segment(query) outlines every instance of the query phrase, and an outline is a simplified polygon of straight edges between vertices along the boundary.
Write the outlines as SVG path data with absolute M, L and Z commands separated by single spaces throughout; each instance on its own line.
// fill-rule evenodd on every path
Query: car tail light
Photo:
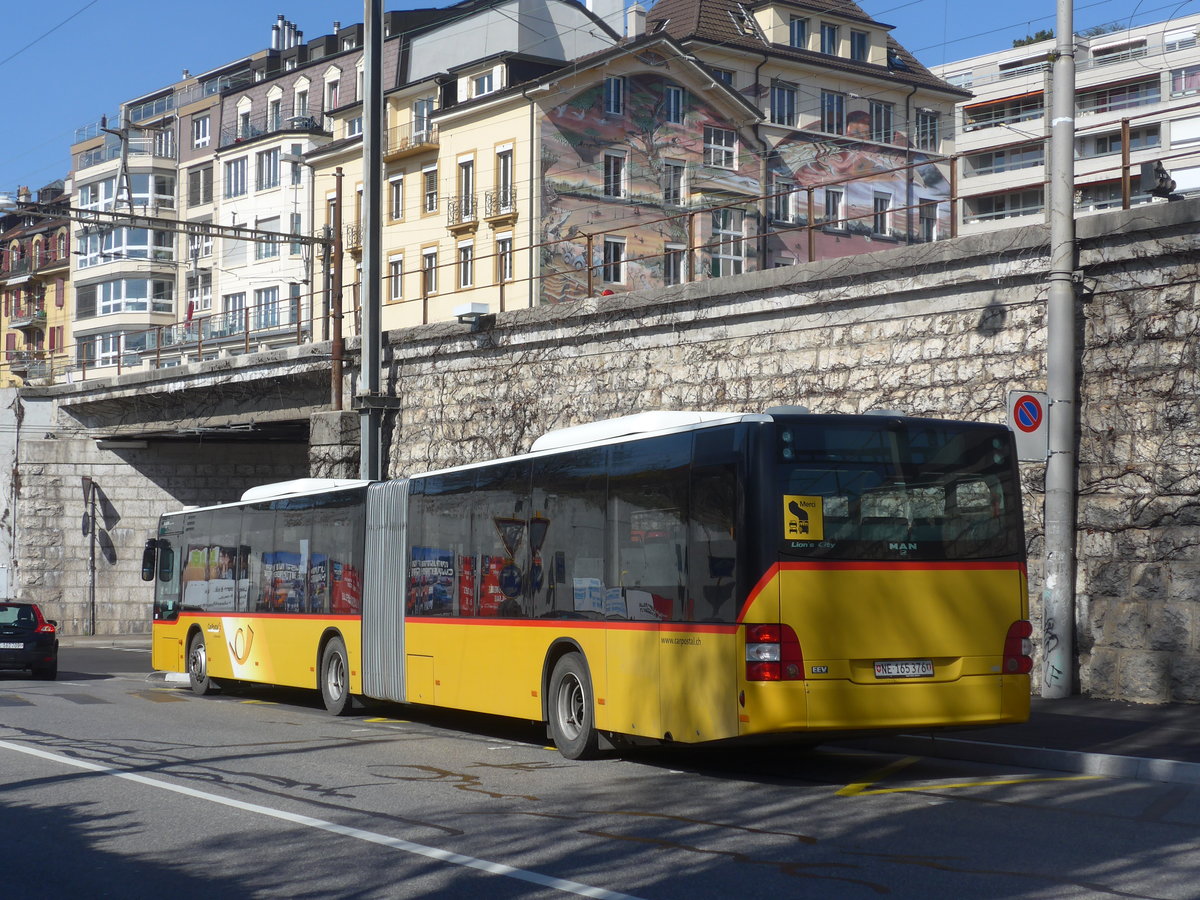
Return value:
M 769 681 L 800 680 L 804 679 L 803 656 L 801 646 L 793 629 L 787 624 L 746 625 L 746 680 L 751 681 Z
M 45 622 L 36 629 L 37 632 L 52 633 L 56 633 L 56 627 L 52 624 L 48 622 Z
M 1032 632 L 1032 624 L 1025 620 L 1020 620 L 1011 624 L 1006 637 L 1004 647 L 1002 670 L 1004 674 L 1026 674 L 1031 672 L 1033 665 L 1032 654 L 1033 650 L 1031 638 Z

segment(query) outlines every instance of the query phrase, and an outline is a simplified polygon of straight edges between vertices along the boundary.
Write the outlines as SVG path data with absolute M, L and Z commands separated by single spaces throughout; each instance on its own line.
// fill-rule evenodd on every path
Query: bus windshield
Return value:
M 801 422 L 781 423 L 778 432 L 778 485 L 783 499 L 781 552 L 787 557 L 835 560 L 991 560 L 1021 557 L 1023 550 L 1023 526 L 1017 476 L 1010 437 L 1002 427 L 881 418 L 812 427 Z

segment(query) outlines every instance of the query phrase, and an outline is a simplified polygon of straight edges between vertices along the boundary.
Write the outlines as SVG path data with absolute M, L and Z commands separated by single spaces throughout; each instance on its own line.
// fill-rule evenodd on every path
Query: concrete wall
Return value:
M 307 450 L 303 445 L 281 444 L 154 442 L 144 449 L 105 450 L 70 429 L 23 436 L 20 446 L 19 557 L 14 577 L 17 599 L 39 602 L 47 616 L 58 620 L 64 635 L 88 634 L 91 630 L 90 574 L 91 540 L 82 527 L 88 512 L 81 476 L 90 475 L 97 485 L 95 564 L 95 606 L 96 634 L 149 633 L 153 590 L 139 576 L 143 543 L 155 533 L 160 514 L 187 505 L 203 505 L 238 498 L 246 487 L 308 475 Z

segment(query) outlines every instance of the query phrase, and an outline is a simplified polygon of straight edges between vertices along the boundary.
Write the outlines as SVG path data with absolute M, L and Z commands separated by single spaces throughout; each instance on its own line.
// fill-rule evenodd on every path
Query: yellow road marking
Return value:
M 907 792 L 924 792 L 975 787 L 1013 785 L 1044 782 L 1060 782 L 1098 779 L 1104 777 L 1097 775 L 1070 776 L 1037 778 L 1021 778 L 967 782 L 947 784 L 934 783 L 921 786 L 914 786 L 883 789 L 862 790 L 854 793 L 861 795 Z
M 909 756 L 897 760 L 882 768 L 870 773 L 865 781 L 853 783 L 837 791 L 837 796 L 855 796 L 866 792 L 874 784 L 882 780 L 889 775 L 917 762 L 922 758 L 915 756 Z
M 410 720 L 400 720 L 383 717 L 375 717 L 362 720 L 367 723 L 382 723 L 405 724 L 411 724 Z
M 255 699 L 248 699 L 246 700 L 238 701 L 244 704 L 255 705 L 278 705 L 272 701 L 259 700 Z
M 977 787 L 1014 785 L 1032 783 L 1092 780 L 1104 777 L 1096 775 L 1061 776 L 1055 777 L 1026 777 L 973 781 L 947 784 L 941 783 L 933 783 L 917 786 L 909 786 L 890 788 L 874 788 L 873 786 L 893 774 L 921 760 L 920 756 L 907 756 L 899 759 L 867 775 L 863 781 L 850 784 L 836 792 L 836 796 L 856 796 L 908 792 L 924 792 Z

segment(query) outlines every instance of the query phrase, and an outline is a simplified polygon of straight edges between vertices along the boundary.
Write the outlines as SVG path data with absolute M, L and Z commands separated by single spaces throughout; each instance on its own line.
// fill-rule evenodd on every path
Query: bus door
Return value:
M 405 658 L 404 625 L 407 573 L 407 532 L 408 479 L 397 479 L 370 485 L 367 490 L 366 513 L 366 551 L 362 606 L 363 690 L 366 695 L 377 699 L 406 701 L 404 680 Z

